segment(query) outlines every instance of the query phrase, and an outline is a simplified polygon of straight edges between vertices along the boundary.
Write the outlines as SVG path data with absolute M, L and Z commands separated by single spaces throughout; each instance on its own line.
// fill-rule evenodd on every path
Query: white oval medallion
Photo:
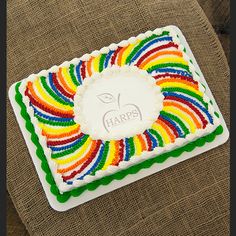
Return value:
M 80 124 L 81 131 L 87 134 L 89 134 L 92 139 L 111 140 L 118 140 L 127 137 L 131 137 L 137 134 L 143 133 L 146 129 L 150 128 L 157 118 L 162 107 L 163 99 L 164 98 L 160 91 L 160 87 L 156 85 L 155 79 L 145 71 L 133 66 L 125 66 L 121 67 L 113 66 L 104 70 L 100 73 L 95 73 L 92 77 L 84 79 L 83 85 L 78 87 L 74 100 L 74 107 L 75 121 Z

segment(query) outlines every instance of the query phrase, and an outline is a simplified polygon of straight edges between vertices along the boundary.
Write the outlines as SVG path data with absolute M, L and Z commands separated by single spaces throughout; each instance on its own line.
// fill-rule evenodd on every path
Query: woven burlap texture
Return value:
M 112 236 L 125 235 L 218 235 L 222 236 L 229 235 L 229 142 L 223 145 L 189 160 L 157 173 L 63 213 L 53 210 L 49 205 L 12 110 L 8 101 L 7 112 L 7 187 L 14 204 L 23 222 L 31 235 L 58 235 L 107 235 Z M 7 87 L 31 74 L 69 60 L 105 46 L 156 28 L 172 24 L 178 26 L 184 34 L 191 48 L 226 121 L 229 128 L 229 68 L 221 46 L 209 22 L 197 2 L 192 0 L 100 0 L 83 0 L 43 1 L 9 0 L 7 10 L 7 76 Z

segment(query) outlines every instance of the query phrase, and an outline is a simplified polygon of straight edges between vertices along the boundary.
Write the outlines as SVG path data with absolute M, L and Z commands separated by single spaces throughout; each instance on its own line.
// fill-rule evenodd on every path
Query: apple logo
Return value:
M 142 115 L 140 110 L 138 106 L 134 104 L 131 103 L 125 104 L 121 106 L 120 101 L 120 94 L 118 94 L 117 99 L 110 93 L 103 93 L 98 95 L 97 96 L 97 97 L 101 102 L 105 104 L 109 104 L 114 103 L 114 109 L 112 109 L 108 111 L 103 115 L 102 119 L 104 128 L 108 133 L 115 127 L 134 120 L 142 120 Z

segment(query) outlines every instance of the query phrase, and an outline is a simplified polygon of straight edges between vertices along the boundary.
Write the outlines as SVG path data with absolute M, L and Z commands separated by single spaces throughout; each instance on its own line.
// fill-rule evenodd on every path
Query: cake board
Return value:
M 172 157 L 168 158 L 164 163 L 153 164 L 150 168 L 141 170 L 135 174 L 126 176 L 123 180 L 113 180 L 109 185 L 103 186 L 99 186 L 96 190 L 92 191 L 86 191 L 78 197 L 71 197 L 67 202 L 63 203 L 59 203 L 54 195 L 50 191 L 50 187 L 45 179 L 45 173 L 41 169 L 41 162 L 37 156 L 36 157 L 35 147 L 29 138 L 30 134 L 25 127 L 25 123 L 24 119 L 20 116 L 20 110 L 14 98 L 15 96 L 15 84 L 12 85 L 9 91 L 9 95 L 10 99 L 12 105 L 25 140 L 34 164 L 47 197 L 50 205 L 52 208 L 58 211 L 65 211 L 69 209 L 79 205 L 96 198 L 104 194 L 129 184 L 140 179 L 155 173 L 178 163 L 200 154 L 218 146 L 226 142 L 229 136 L 229 132 L 227 128 L 224 120 L 220 111 L 201 71 L 186 41 L 179 28 L 174 26 L 176 31 L 180 38 L 181 42 L 186 48 L 188 54 L 192 60 L 194 65 L 202 78 L 201 82 L 206 86 L 206 95 L 212 100 L 214 108 L 219 113 L 224 132 L 222 134 L 217 136 L 214 141 L 210 143 L 206 143 L 203 147 L 197 147 L 191 152 L 185 152 L 176 158 Z

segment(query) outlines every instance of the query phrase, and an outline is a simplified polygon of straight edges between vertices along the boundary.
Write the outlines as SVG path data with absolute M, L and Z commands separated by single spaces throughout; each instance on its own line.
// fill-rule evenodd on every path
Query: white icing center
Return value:
M 150 128 L 157 118 L 162 107 L 163 100 L 163 96 L 160 92 L 160 87 L 156 85 L 154 78 L 145 71 L 133 66 L 125 66 L 121 67 L 113 66 L 104 70 L 100 74 L 95 74 L 90 78 L 85 78 L 83 85 L 78 87 L 75 97 L 74 106 L 75 121 L 80 124 L 81 131 L 90 135 L 92 139 L 113 140 L 117 140 L 126 137 L 130 137 L 142 133 L 147 129 Z

